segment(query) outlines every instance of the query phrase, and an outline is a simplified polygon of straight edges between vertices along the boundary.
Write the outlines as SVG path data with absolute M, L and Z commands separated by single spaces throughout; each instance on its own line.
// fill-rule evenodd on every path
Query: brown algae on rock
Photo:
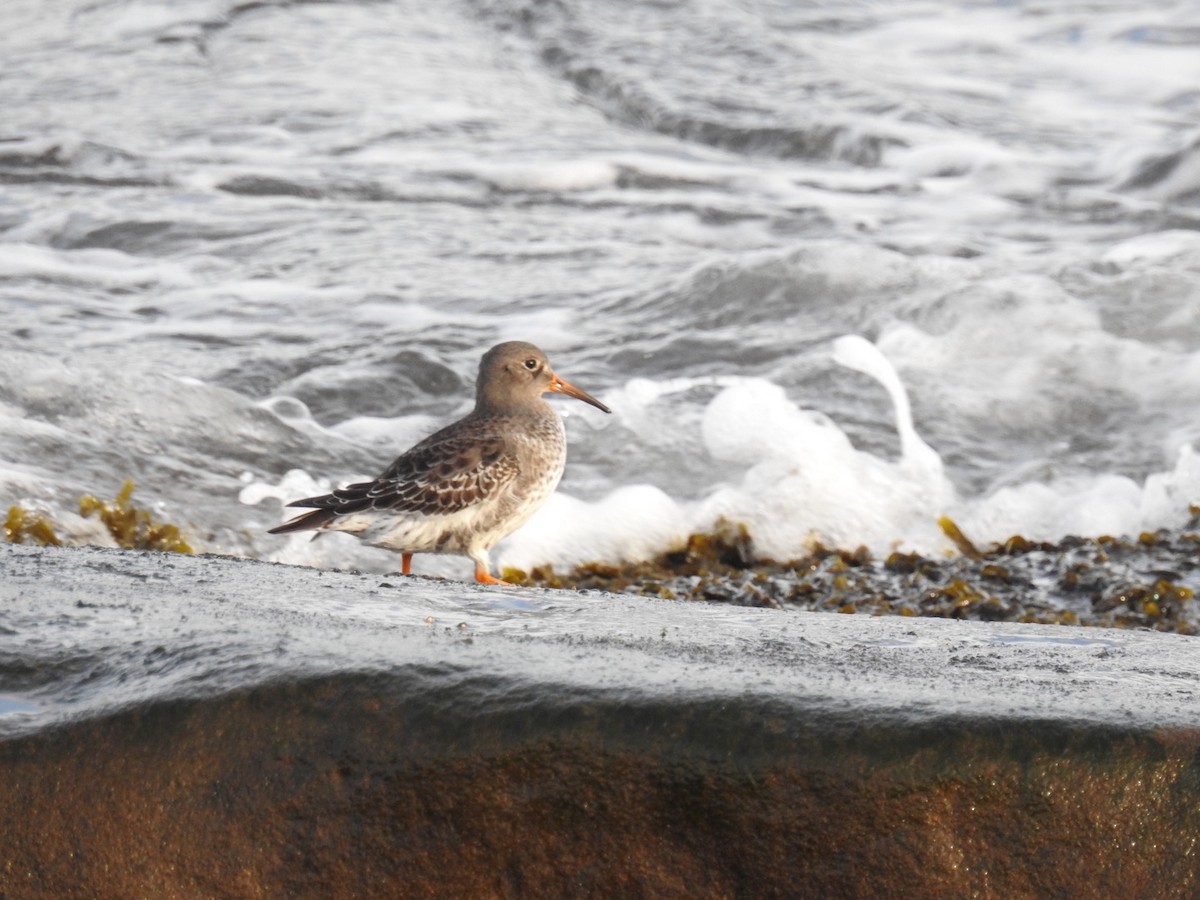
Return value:
M 713 532 L 692 534 L 683 545 L 645 561 L 619 564 L 585 563 L 561 574 L 548 565 L 528 572 L 506 567 L 501 576 L 510 583 L 560 589 L 609 591 L 673 600 L 695 600 L 782 609 L 1120 627 L 1200 634 L 1200 614 L 1193 594 L 1200 581 L 1200 507 L 1191 507 L 1191 519 L 1183 529 L 1146 532 L 1133 537 L 1064 538 L 1057 542 L 1033 542 L 1018 534 L 982 550 L 948 517 L 938 523 L 962 555 L 950 558 L 895 551 L 879 561 L 864 547 L 850 550 L 812 544 L 802 557 L 782 562 L 757 556 L 746 525 L 719 520 Z M 99 517 L 119 547 L 192 553 L 178 526 L 157 522 L 150 511 L 133 506 L 134 481 L 127 480 L 112 502 L 85 495 L 80 501 L 81 515 Z M 50 518 L 13 505 L 4 523 L 4 537 L 11 542 L 62 543 Z
M 61 546 L 62 542 L 55 532 L 53 524 L 47 517 L 28 510 L 18 505 L 14 505 L 9 508 L 4 524 L 4 536 L 10 543 L 24 543 L 29 540 L 41 545 Z
M 979 559 L 982 555 L 976 546 L 961 530 L 955 521 L 948 516 L 940 516 L 937 521 L 940 529 L 956 546 L 962 555 L 972 559 Z
M 80 514 L 85 518 L 97 515 L 118 546 L 127 549 L 142 549 L 193 554 L 193 548 L 184 540 L 180 528 L 174 524 L 157 522 L 150 510 L 133 506 L 132 499 L 135 483 L 127 479 L 113 501 L 103 501 L 91 495 L 82 496 L 79 502 Z M 4 525 L 4 537 L 11 543 L 20 543 L 31 541 L 44 545 L 62 546 L 63 541 L 58 535 L 54 524 L 49 517 L 30 511 L 19 505 L 14 505 L 9 508 Z
M 593 589 L 679 600 L 696 600 L 785 609 L 940 617 L 981 620 L 1144 628 L 1190 634 L 1200 633 L 1200 615 L 1191 585 L 1200 584 L 1200 516 L 1195 512 L 1184 530 L 1160 531 L 1131 538 L 1066 538 L 1054 543 L 1032 541 L 1018 535 L 984 549 L 974 543 L 947 517 L 938 522 L 963 555 L 935 559 L 916 553 L 893 552 L 879 562 L 864 547 L 851 551 L 814 544 L 803 557 L 783 562 L 755 557 L 752 538 L 745 526 L 721 522 L 713 533 L 691 535 L 683 547 L 646 561 L 615 566 L 588 563 L 561 574 L 546 566 L 527 572 L 506 568 L 504 579 L 526 585 L 583 590 Z
M 131 499 L 136 484 L 128 478 L 112 502 L 103 501 L 91 495 L 80 497 L 80 514 L 86 518 L 97 514 L 119 546 L 128 549 L 145 549 L 170 552 L 193 553 L 192 547 L 183 540 L 179 527 L 173 524 L 157 522 L 149 510 L 132 506 Z

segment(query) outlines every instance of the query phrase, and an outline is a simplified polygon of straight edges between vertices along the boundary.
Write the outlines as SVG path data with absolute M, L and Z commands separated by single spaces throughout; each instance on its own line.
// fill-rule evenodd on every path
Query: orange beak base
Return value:
M 570 384 L 557 375 L 553 374 L 548 389 L 549 391 L 563 394 L 585 402 L 597 408 L 606 413 L 611 413 L 610 409 L 604 404 L 597 400 L 586 392 Z

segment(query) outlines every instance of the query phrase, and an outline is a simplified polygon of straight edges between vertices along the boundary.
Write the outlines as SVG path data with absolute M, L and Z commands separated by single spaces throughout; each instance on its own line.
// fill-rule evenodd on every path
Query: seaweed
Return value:
M 136 484 L 128 478 L 112 501 L 103 501 L 91 495 L 81 496 L 79 503 L 80 514 L 85 517 L 98 516 L 118 546 L 127 549 L 144 549 L 169 552 L 194 553 L 193 549 L 184 539 L 178 525 L 156 521 L 150 511 L 133 505 L 131 499 Z M 4 538 L 11 543 L 35 542 L 42 545 L 62 546 L 64 542 L 57 533 L 56 525 L 49 517 L 33 512 L 19 505 L 14 505 L 9 508 L 4 524 Z
M 960 551 L 960 555 L 936 558 L 895 551 L 879 562 L 862 546 L 854 551 L 814 544 L 800 557 L 782 562 L 755 556 L 751 534 L 744 524 L 721 522 L 712 533 L 692 534 L 682 546 L 648 560 L 618 565 L 586 563 L 561 574 L 548 565 L 525 572 L 506 568 L 504 578 L 510 582 L 534 586 L 627 593 L 670 600 L 718 602 L 783 609 L 1077 625 L 1144 628 L 1193 634 L 1200 632 L 1200 615 L 1190 583 L 1200 584 L 1200 514 L 1195 509 L 1185 531 L 1143 533 L 1129 538 L 1068 536 L 1055 543 L 1037 542 L 1018 535 L 983 548 L 973 542 L 947 517 L 938 523 Z
M 91 495 L 81 496 L 79 506 L 81 515 L 87 517 L 97 514 L 119 547 L 130 549 L 144 549 L 169 552 L 194 553 L 193 549 L 183 538 L 179 527 L 173 524 L 157 522 L 149 510 L 132 506 L 131 499 L 136 484 L 128 478 L 112 502 L 105 502 Z
M 55 532 L 53 524 L 48 518 L 25 509 L 17 504 L 9 508 L 4 524 L 5 539 L 12 543 L 23 543 L 30 540 L 41 545 L 61 546 L 62 542 Z
M 982 555 L 974 543 L 967 538 L 956 523 L 948 516 L 940 516 L 937 521 L 940 528 L 945 536 L 950 539 L 964 556 L 973 559 L 980 559 Z

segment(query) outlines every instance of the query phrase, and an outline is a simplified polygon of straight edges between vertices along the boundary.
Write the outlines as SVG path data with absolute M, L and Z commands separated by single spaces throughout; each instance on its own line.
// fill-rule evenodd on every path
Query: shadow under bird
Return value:
M 542 397 L 547 392 L 566 394 L 610 414 L 610 408 L 555 374 L 542 350 L 527 342 L 505 342 L 493 347 L 482 356 L 476 390 L 476 405 L 470 414 L 424 439 L 400 456 L 374 481 L 351 484 L 321 496 L 292 501 L 288 506 L 313 509 L 269 531 L 273 534 L 307 531 L 352 533 L 370 544 L 402 553 L 402 574 L 410 574 L 413 553 L 465 554 L 475 562 L 475 581 L 491 584 L 508 584 L 490 574 L 488 553 L 495 544 L 524 524 L 555 490 L 564 471 L 566 458 L 565 432 L 559 414 Z

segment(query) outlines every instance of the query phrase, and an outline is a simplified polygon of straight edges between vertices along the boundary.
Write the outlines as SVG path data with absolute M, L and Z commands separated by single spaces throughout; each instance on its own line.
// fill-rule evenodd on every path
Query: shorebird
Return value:
M 554 373 L 545 354 L 533 344 L 514 341 L 495 345 L 481 358 L 474 411 L 411 447 L 373 481 L 347 485 L 325 495 L 293 501 L 287 506 L 313 509 L 269 531 L 273 534 L 307 531 L 352 533 L 369 544 L 401 552 L 403 574 L 410 575 L 413 553 L 462 553 L 474 561 L 477 583 L 508 584 L 490 574 L 489 550 L 519 527 L 551 496 L 563 474 L 566 457 L 565 433 L 559 415 L 543 397 L 546 392 L 562 393 L 610 413 L 610 408 Z

